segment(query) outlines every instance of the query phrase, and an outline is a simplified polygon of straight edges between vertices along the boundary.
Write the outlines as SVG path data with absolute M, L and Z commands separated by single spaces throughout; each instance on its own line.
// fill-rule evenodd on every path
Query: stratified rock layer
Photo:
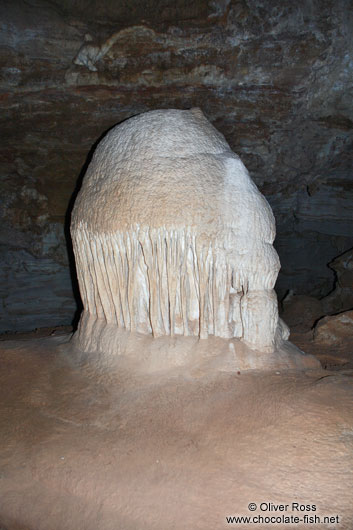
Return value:
M 322 297 L 332 289 L 334 276 L 326 265 L 353 245 L 352 228 L 352 68 L 352 8 L 350 0 L 301 2 L 264 0 L 196 2 L 157 0 L 113 2 L 106 0 L 96 2 L 3 0 L 0 5 L 2 25 L 0 36 L 0 96 L 2 108 L 2 126 L 0 235 L 1 241 L 0 272 L 1 291 L 0 330 L 24 329 L 70 322 L 75 311 L 63 229 L 70 199 L 88 152 L 103 131 L 136 114 L 161 107 L 183 109 L 200 106 L 207 117 L 225 136 L 232 149 L 240 155 L 256 184 L 269 201 L 277 219 L 276 247 L 282 266 L 276 288 L 280 297 L 290 288 L 296 293 Z

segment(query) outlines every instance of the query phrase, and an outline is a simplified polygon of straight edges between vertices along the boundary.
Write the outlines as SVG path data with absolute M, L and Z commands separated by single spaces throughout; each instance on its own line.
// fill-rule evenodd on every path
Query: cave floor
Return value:
M 69 336 L 60 334 L 56 336 L 2 341 L 0 345 L 0 530 L 215 530 L 219 528 L 322 528 L 351 530 L 353 525 L 353 380 L 349 363 L 337 362 L 328 370 L 315 370 L 304 372 L 224 372 L 220 370 L 174 369 L 167 372 L 150 374 L 134 374 L 123 367 L 103 372 L 71 361 L 63 343 Z M 266 525 L 266 520 L 245 524 L 227 523 L 226 516 L 289 517 Z M 257 509 L 251 513 L 248 508 L 249 503 L 257 503 Z

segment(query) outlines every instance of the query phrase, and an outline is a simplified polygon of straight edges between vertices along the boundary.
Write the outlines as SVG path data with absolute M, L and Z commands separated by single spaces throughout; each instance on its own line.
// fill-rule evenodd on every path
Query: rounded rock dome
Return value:
M 253 182 L 238 156 L 232 152 L 224 137 L 216 130 L 199 109 L 185 110 L 170 109 L 151 111 L 129 119 L 110 130 L 98 145 L 88 168 L 72 214 L 71 229 L 85 314 L 125 329 L 158 335 L 195 335 L 205 339 L 209 334 L 225 338 L 237 337 L 251 344 L 272 349 L 278 320 L 277 301 L 273 289 L 279 268 L 278 257 L 272 245 L 275 235 L 274 218 L 270 207 Z

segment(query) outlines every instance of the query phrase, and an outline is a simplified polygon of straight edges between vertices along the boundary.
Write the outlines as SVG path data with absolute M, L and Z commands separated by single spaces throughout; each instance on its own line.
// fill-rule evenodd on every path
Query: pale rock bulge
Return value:
M 274 352 L 276 341 L 288 338 L 288 330 L 284 323 L 279 323 L 276 294 L 274 288 L 280 265 L 273 243 L 275 236 L 275 223 L 271 208 L 252 181 L 243 163 L 230 148 L 225 139 L 206 118 L 199 108 L 189 110 L 155 110 L 131 118 L 110 130 L 99 144 L 90 163 L 73 211 L 71 229 L 81 295 L 84 307 L 79 334 L 94 333 L 93 328 L 104 325 L 155 337 L 180 335 L 206 338 L 211 335 L 225 339 L 239 339 L 251 348 L 266 352 Z

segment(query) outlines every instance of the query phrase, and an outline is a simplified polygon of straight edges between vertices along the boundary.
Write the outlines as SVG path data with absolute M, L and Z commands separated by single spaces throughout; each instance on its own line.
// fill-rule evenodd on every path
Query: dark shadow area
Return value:
M 328 268 L 333 272 L 334 276 L 334 280 L 333 287 L 326 296 L 327 296 L 333 292 L 339 285 L 339 276 L 337 271 L 334 266 L 335 262 L 338 260 L 347 253 L 353 250 L 353 247 L 350 247 L 345 250 L 333 258 L 330 262 L 326 264 L 327 268 Z

